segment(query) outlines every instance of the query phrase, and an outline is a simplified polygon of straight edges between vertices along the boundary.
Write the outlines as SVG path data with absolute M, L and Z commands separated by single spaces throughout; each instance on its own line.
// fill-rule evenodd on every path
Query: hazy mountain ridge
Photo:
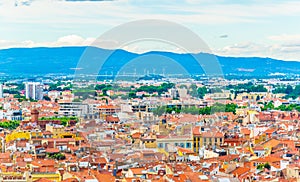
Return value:
M 223 73 L 227 75 L 229 74 L 255 76 L 267 75 L 273 73 L 291 73 L 298 74 L 300 71 L 300 62 L 292 61 L 285 61 L 268 58 L 250 57 L 226 57 L 200 53 L 198 54 L 180 54 L 168 52 L 161 52 L 155 51 L 142 54 L 137 54 L 121 50 L 114 50 L 116 51 L 89 47 L 87 51 L 94 50 L 92 54 L 96 60 L 97 56 L 107 55 L 113 53 L 107 60 L 103 66 L 102 73 L 108 70 L 112 70 L 115 74 L 125 65 L 133 59 L 149 59 L 150 63 L 154 59 L 160 59 L 160 57 L 166 57 L 169 59 L 175 60 L 178 64 L 183 66 L 190 74 L 204 74 L 203 69 L 199 67 L 193 57 L 194 56 L 204 60 L 209 59 L 217 58 L 221 66 Z M 74 74 L 74 68 L 76 68 L 78 63 L 87 47 L 59 47 L 55 48 L 13 48 L 0 50 L 0 73 L 3 75 L 31 75 L 54 74 Z M 166 73 L 173 68 L 169 64 L 165 71 Z M 157 57 L 152 57 L 148 55 L 154 55 Z M 166 65 L 161 65 L 162 67 Z

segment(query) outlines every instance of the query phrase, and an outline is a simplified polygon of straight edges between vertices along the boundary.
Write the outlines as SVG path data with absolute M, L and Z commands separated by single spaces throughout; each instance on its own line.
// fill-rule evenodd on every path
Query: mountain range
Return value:
M 204 53 L 192 54 L 184 54 L 154 51 L 141 54 L 134 53 L 123 50 L 110 50 L 93 47 L 64 47 L 48 48 L 45 47 L 41 48 L 13 48 L 0 50 L 0 76 L 23 76 L 46 75 L 52 74 L 55 75 L 71 75 L 75 73 L 82 73 L 78 70 L 87 70 L 81 72 L 88 74 L 110 74 L 114 75 L 118 74 L 155 74 L 179 74 L 183 72 L 193 75 L 201 75 L 206 73 L 240 76 L 248 76 L 253 77 L 273 75 L 296 74 L 300 73 L 300 62 L 279 60 L 269 58 L 253 57 L 227 57 Z M 101 70 L 99 69 L 102 64 Z

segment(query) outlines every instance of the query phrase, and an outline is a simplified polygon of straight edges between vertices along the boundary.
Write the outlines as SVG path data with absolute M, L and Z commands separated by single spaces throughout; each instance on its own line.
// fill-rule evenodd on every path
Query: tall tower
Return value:
M 0 83 L 0 98 L 3 98 L 3 85 L 4 84 Z
M 39 113 L 37 109 L 33 109 L 31 112 L 31 122 L 39 123 L 38 122 Z
M 25 90 L 26 98 L 28 99 L 41 100 L 43 97 L 43 85 L 41 83 L 37 82 L 26 82 L 25 85 Z

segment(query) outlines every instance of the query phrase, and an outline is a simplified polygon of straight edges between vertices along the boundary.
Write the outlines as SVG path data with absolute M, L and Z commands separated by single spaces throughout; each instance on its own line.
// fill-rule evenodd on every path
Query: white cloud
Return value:
M 77 35 L 66 35 L 68 36 L 61 37 L 53 44 L 57 46 L 67 45 L 71 46 L 72 45 L 88 45 L 92 44 L 95 40 L 94 38 L 87 38 L 85 39 Z
M 13 1 L 9 0 L 4 0 L 0 9 L 1 16 L 5 22 L 34 23 L 73 23 L 71 22 L 82 24 L 90 23 L 117 24 L 127 21 L 138 19 L 152 18 L 163 19 L 174 21 L 181 23 L 208 24 L 246 22 L 253 22 L 262 21 L 257 17 L 271 17 L 277 15 L 282 15 L 286 16 L 299 15 L 300 11 L 300 2 L 287 2 L 263 4 L 256 3 L 250 4 L 244 4 L 208 3 L 204 1 L 197 2 L 193 0 L 183 3 L 183 1 L 177 1 L 165 3 L 158 1 L 157 3 L 141 1 L 133 1 L 127 0 L 94 2 L 92 1 L 83 1 L 79 2 L 75 1 L 51 0 L 38 0 L 31 2 L 34 0 L 15 0 L 20 4 L 25 4 L 28 6 L 15 7 Z
M 229 45 L 219 49 L 214 49 L 213 52 L 214 53 L 218 55 L 229 56 L 253 57 L 268 57 L 282 60 L 291 61 L 300 61 L 300 45 L 295 45 L 275 44 L 269 45 L 265 44 L 261 44 L 252 42 L 243 42 L 232 45 Z
M 59 38 L 55 41 L 49 42 L 36 42 L 29 40 L 22 41 L 4 40 L 0 40 L 0 49 L 12 48 L 19 47 L 29 47 L 27 48 L 36 47 L 52 47 L 71 46 L 87 46 L 92 44 L 95 40 L 94 38 L 84 38 L 80 36 L 76 35 L 68 35 Z
M 218 49 L 213 49 L 212 53 L 223 56 L 251 57 L 268 57 L 282 60 L 291 61 L 300 61 L 300 45 L 286 44 L 274 44 L 270 45 L 251 42 L 242 42 L 235 44 L 226 46 L 222 48 Z M 93 38 L 84 38 L 80 36 L 76 35 L 68 35 L 59 38 L 55 41 L 49 42 L 36 42 L 29 40 L 24 41 L 20 41 L 0 40 L 0 49 L 18 47 L 50 47 L 73 46 L 86 46 L 91 45 L 97 39 Z M 127 45 L 120 48 L 131 52 L 140 53 L 156 50 L 159 51 L 166 51 L 180 53 L 187 53 L 180 48 L 173 46 L 165 44 L 159 44 L 155 43 L 153 44 L 149 44 L 146 42 L 142 42 L 140 43 Z M 277 41 L 282 39 L 276 38 Z M 285 36 L 283 40 L 286 40 Z M 291 40 L 288 37 L 287 40 Z
M 282 42 L 282 43 L 290 45 L 293 44 L 300 44 L 300 34 L 280 34 L 282 35 L 277 35 L 269 36 L 268 39 L 274 41 L 278 42 Z
M 271 1 L 252 1 L 249 3 L 228 3 L 223 0 L 210 1 L 208 0 L 187 0 L 161 1 L 123 0 L 97 2 L 85 1 L 77 2 L 73 1 L 57 0 L 0 0 L 0 48 L 18 47 L 57 46 L 76 46 L 88 45 L 96 39 L 92 38 L 85 38 L 77 35 L 90 36 L 97 36 L 102 34 L 106 28 L 110 28 L 121 23 L 139 19 L 161 19 L 168 20 L 187 25 L 191 25 L 200 32 L 212 30 L 213 33 L 221 33 L 215 30 L 224 28 L 226 32 L 231 36 L 222 40 L 216 40 L 216 47 L 220 47 L 217 41 L 221 42 L 223 46 L 225 41 L 232 41 L 222 48 L 214 49 L 215 53 L 223 55 L 250 56 L 258 56 L 292 60 L 300 60 L 299 50 L 300 40 L 300 34 L 296 35 L 284 34 L 271 36 L 262 41 L 272 41 L 268 44 L 264 43 L 253 43 L 257 40 L 251 40 L 254 42 L 243 42 L 236 44 L 230 44 L 233 42 L 241 42 L 235 37 L 242 37 L 257 30 L 260 31 L 259 27 L 268 26 L 263 22 L 276 22 L 279 18 L 277 26 L 263 29 L 264 32 L 281 29 L 289 31 L 289 27 L 285 28 L 282 24 L 291 17 L 299 17 L 300 13 L 300 1 L 283 1 L 275 3 Z M 147 50 L 134 45 L 124 47 L 130 51 L 143 52 Z M 68 35 L 51 42 L 45 42 L 40 34 L 47 35 L 47 40 L 53 40 L 57 37 L 63 35 Z M 172 48 L 167 50 L 177 52 L 181 51 Z M 15 38 L 14 35 L 18 41 L 6 40 Z M 158 49 L 166 50 L 161 45 Z M 203 30 L 209 25 L 211 29 Z M 247 27 L 252 24 L 253 30 Z M 15 6 L 15 2 L 22 5 Z M 30 39 L 39 40 L 37 41 L 31 41 Z M 102 27 L 101 31 L 98 27 Z

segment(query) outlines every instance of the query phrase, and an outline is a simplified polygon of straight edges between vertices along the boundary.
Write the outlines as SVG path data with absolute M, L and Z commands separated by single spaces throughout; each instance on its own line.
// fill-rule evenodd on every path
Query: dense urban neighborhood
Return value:
M 0 182 L 300 182 L 300 0 L 249 0 L 245 1 L 225 0 L 21 0 L 0 0 Z
M 255 181 L 299 181 L 300 177 L 300 80 L 287 78 L 250 79 L 246 80 L 217 78 L 197 79 L 161 78 L 157 79 L 140 79 L 134 82 L 124 81 L 85 81 L 75 82 L 69 79 L 37 80 L 25 81 L 21 79 L 6 81 L 0 85 L 0 144 L 1 152 L 0 181 L 7 182 L 15 181 L 48 182 L 52 181 L 75 182 L 79 181 L 92 182 L 140 182 L 147 181 L 176 182 L 203 181 L 207 182 L 238 181 L 248 182 Z

